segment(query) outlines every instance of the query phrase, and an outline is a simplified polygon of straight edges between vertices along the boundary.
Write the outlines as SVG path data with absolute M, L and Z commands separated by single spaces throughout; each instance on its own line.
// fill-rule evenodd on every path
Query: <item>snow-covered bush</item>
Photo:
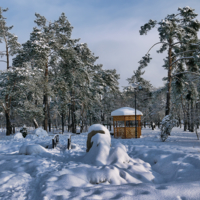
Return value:
M 23 139 L 24 138 L 21 132 L 16 132 L 18 133 L 15 133 L 13 137 L 15 138 L 13 139 Z
M 36 135 L 37 137 L 42 138 L 48 136 L 48 134 L 45 130 L 41 128 L 38 128 L 32 131 L 32 135 Z
M 98 133 L 107 135 L 108 136 L 107 139 L 109 144 L 111 144 L 111 139 L 109 130 L 104 126 L 100 124 L 95 124 L 91 126 L 90 126 L 88 131 L 87 144 L 87 149 L 86 151 L 88 152 L 92 146 L 93 145 L 92 138 L 92 137 Z
M 19 154 L 23 154 L 28 155 L 35 154 L 46 153 L 47 151 L 45 148 L 38 144 L 33 144 L 29 145 L 25 144 L 21 146 L 19 150 Z
M 24 125 L 20 130 L 20 131 L 25 139 L 26 135 L 27 137 L 27 127 Z
M 171 115 L 166 115 L 163 119 L 161 123 L 161 139 L 163 142 L 167 139 L 170 134 L 173 127 L 176 126 L 177 120 L 173 118 L 174 117 L 170 114 Z

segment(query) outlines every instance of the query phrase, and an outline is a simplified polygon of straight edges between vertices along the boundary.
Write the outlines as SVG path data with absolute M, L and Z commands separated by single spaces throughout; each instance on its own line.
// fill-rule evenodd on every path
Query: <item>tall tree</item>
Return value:
M 58 67 L 58 63 L 63 52 L 63 49 L 66 49 L 74 45 L 78 40 L 72 40 L 71 37 L 72 28 L 73 28 L 67 19 L 63 12 L 57 21 L 51 22 L 47 21 L 45 17 L 35 13 L 36 17 L 35 23 L 38 25 L 33 30 L 28 41 L 23 45 L 23 50 L 19 54 L 14 61 L 14 64 L 19 67 L 23 62 L 32 62 L 32 67 L 36 67 L 38 69 L 43 70 L 44 76 L 43 74 L 44 84 L 39 87 L 43 87 L 43 91 L 44 97 L 43 96 L 44 118 L 44 129 L 47 130 L 49 120 L 49 113 L 48 108 L 49 100 L 49 96 L 53 95 L 50 85 L 49 80 L 49 69 L 54 69 L 52 68 Z
M 199 61 L 197 58 L 198 51 L 197 53 L 195 50 L 189 50 L 188 48 L 190 43 L 197 41 L 197 34 L 199 30 L 200 26 L 199 21 L 195 19 L 197 15 L 192 8 L 188 7 L 184 7 L 182 8 L 178 8 L 178 13 L 169 15 L 159 22 L 153 20 L 149 20 L 149 22 L 142 26 L 140 32 L 141 35 L 148 34 L 146 33 L 157 25 L 158 29 L 157 29 L 160 37 L 160 41 L 152 46 L 150 49 L 140 62 L 139 68 L 142 69 L 147 66 L 151 59 L 149 52 L 154 46 L 158 44 L 162 44 L 161 48 L 156 52 L 161 53 L 167 50 L 168 55 L 165 61 L 164 67 L 168 70 L 167 79 L 167 91 L 166 106 L 165 115 L 169 115 L 170 113 L 171 100 L 172 78 L 172 74 L 177 65 L 175 65 L 183 60 L 186 61 L 192 59 L 195 61 Z M 188 55 L 189 51 L 193 53 L 192 55 Z
M 5 57 L 5 60 L 0 60 L 0 62 L 5 62 L 7 71 L 9 71 L 10 65 L 9 61 L 9 57 L 15 55 L 19 48 L 20 48 L 20 44 L 17 41 L 17 36 L 9 32 L 14 27 L 12 26 L 7 26 L 6 22 L 6 18 L 3 15 L 3 13 L 7 11 L 9 9 L 2 9 L 0 6 L 0 43 L 2 43 L 5 45 L 5 49 L 0 51 L 0 56 L 2 57 L 0 58 Z M 5 92 L 5 97 L 4 101 L 1 102 L 1 107 L 2 105 L 5 114 L 6 120 L 6 135 L 10 135 L 12 132 L 12 130 L 10 118 L 10 110 L 12 98 L 11 97 L 9 94 L 9 92 L 11 92 L 8 85 L 6 85 L 7 90 Z

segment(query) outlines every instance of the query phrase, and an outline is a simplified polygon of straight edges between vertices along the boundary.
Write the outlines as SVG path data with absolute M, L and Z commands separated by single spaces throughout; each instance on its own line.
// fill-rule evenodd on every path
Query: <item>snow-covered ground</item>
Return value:
M 111 139 L 111 147 L 105 143 L 105 150 L 103 145 L 99 145 L 95 143 L 103 137 L 97 135 L 93 145 L 89 152 L 86 153 L 86 147 L 87 133 L 72 136 L 72 150 L 66 150 L 67 146 L 68 132 L 60 136 L 60 145 L 54 149 L 50 149 L 38 148 L 39 145 L 45 147 L 51 144 L 52 136 L 42 137 L 29 137 L 25 139 L 18 137 L 0 135 L 0 199 L 28 199 L 32 200 L 49 199 L 123 199 L 159 200 L 170 199 L 184 200 L 189 199 L 200 200 L 200 141 L 197 140 L 195 133 L 184 132 L 179 128 L 174 128 L 169 138 L 164 143 L 160 141 L 158 128 L 153 131 L 147 128 L 142 130 L 142 138 L 138 139 Z M 22 146 L 30 149 L 30 155 L 23 154 L 24 150 L 19 155 L 19 151 Z M 95 154 L 90 152 L 94 148 L 99 148 L 98 163 L 95 159 Z M 38 151 L 32 151 L 35 147 Z

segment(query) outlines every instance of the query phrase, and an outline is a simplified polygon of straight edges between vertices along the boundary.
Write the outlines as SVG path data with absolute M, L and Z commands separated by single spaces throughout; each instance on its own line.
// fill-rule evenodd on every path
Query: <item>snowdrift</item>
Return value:
M 102 134 L 98 133 L 92 137 L 93 145 L 89 151 L 80 161 L 84 162 L 84 163 L 89 165 L 98 166 L 98 168 L 92 167 L 87 172 L 87 177 L 86 181 L 87 181 L 93 184 L 98 184 L 104 182 L 111 184 L 116 184 L 114 185 L 129 183 L 134 183 L 136 184 L 144 182 L 150 182 L 155 178 L 149 170 L 152 167 L 146 163 L 141 161 L 139 162 L 129 157 L 126 150 L 126 147 L 120 143 L 119 143 L 112 147 L 110 145 L 110 136 L 107 134 Z M 129 168 L 128 172 L 127 172 L 126 168 Z
M 106 199 L 199 199 L 200 195 L 200 173 L 199 169 L 200 163 L 200 143 L 196 138 L 196 133 L 184 132 L 178 128 L 174 128 L 170 137 L 165 143 L 160 141 L 160 131 L 147 129 L 143 129 L 143 138 L 137 139 L 118 139 L 112 138 L 110 147 L 106 134 L 97 134 L 92 138 L 93 146 L 90 151 L 86 154 L 86 147 L 87 133 L 72 136 L 72 143 L 75 143 L 75 148 L 70 150 L 56 148 L 47 150 L 36 144 L 37 143 L 49 142 L 50 137 L 38 138 L 33 140 L 27 139 L 16 139 L 12 136 L 7 136 L 0 138 L 0 167 L 1 171 L 0 176 L 0 196 L 4 199 Z M 64 148 L 67 143 L 68 134 L 60 135 L 60 143 Z M 18 155 L 19 149 L 22 155 Z
M 21 146 L 19 150 L 19 154 L 23 154 L 28 155 L 35 154 L 46 153 L 47 151 L 45 148 L 38 144 L 33 144 L 29 145 L 25 144 Z
M 46 137 L 47 135 L 48 137 L 48 134 L 45 130 L 41 128 L 38 128 L 34 130 L 33 129 L 32 133 L 27 135 L 26 138 L 29 139 L 36 139 L 37 137 L 42 138 Z
M 18 133 L 15 133 L 13 137 L 15 138 L 13 139 L 23 139 L 24 138 L 21 132 L 16 132 Z

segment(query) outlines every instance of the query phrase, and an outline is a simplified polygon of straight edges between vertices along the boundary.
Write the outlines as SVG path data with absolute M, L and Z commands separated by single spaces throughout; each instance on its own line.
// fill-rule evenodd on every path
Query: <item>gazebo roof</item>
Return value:
M 111 111 L 111 116 L 122 116 L 131 115 L 135 115 L 135 109 L 133 108 L 127 107 L 123 107 L 121 108 L 120 108 L 112 112 Z M 143 115 L 143 113 L 141 111 L 137 110 L 136 111 L 136 115 Z

